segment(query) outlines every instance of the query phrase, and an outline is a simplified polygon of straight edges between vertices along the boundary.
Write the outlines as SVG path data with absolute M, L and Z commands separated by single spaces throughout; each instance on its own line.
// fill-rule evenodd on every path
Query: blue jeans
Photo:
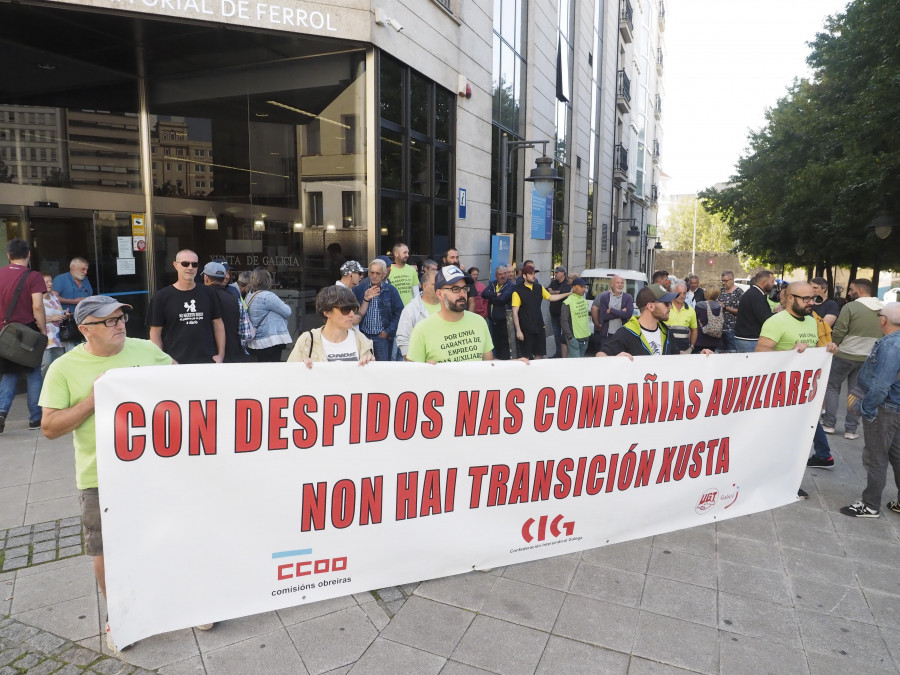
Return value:
M 574 338 L 567 341 L 568 349 L 568 358 L 580 358 L 584 356 L 587 350 L 589 342 L 589 338 L 587 338 L 580 340 Z
M 377 334 L 365 334 L 373 343 L 373 350 L 376 361 L 392 361 L 393 345 L 393 340 L 389 338 L 382 338 Z
M 736 339 L 735 340 L 736 349 L 738 353 L 750 353 L 754 352 L 757 344 L 758 340 Z
M 722 346 L 717 350 L 717 353 L 733 353 L 737 352 L 737 348 L 733 330 L 724 330 L 722 336 Z
M 24 370 L 3 374 L 0 380 L 0 415 L 4 416 L 8 413 L 15 395 L 21 372 L 26 377 L 27 391 L 27 402 L 30 422 L 36 422 L 41 420 L 41 408 L 38 404 L 42 383 L 41 368 L 37 367 L 30 370 Z
M 814 456 L 820 459 L 827 459 L 831 457 L 831 453 L 826 434 L 821 423 L 817 423 L 813 439 L 813 451 Z

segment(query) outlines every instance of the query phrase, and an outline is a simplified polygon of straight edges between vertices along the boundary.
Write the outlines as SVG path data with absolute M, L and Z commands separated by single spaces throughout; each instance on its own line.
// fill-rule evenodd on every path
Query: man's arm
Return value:
M 608 308 L 608 314 L 616 318 L 622 319 L 623 321 L 629 319 L 633 316 L 633 300 L 629 294 L 623 293 L 622 305 L 621 309 Z
M 826 322 L 830 317 L 832 320 L 832 341 L 839 345 L 842 341 L 849 331 L 850 316 L 849 303 L 841 309 L 839 316 L 835 322 L 834 315 L 829 314 L 821 318 Z
M 756 345 L 755 352 L 768 352 L 775 351 L 776 342 L 770 338 L 761 336 L 758 340 Z
M 602 330 L 602 324 L 599 320 L 599 307 L 596 305 L 592 305 L 590 309 L 590 315 L 594 328 L 599 331 Z
M 47 335 L 46 320 L 46 315 L 43 303 L 43 294 L 39 292 L 37 293 L 32 293 L 32 309 L 35 320 L 41 333 Z
M 84 399 L 70 408 L 58 409 L 43 407 L 42 412 L 41 426 L 44 434 L 48 439 L 55 439 L 73 431 L 84 423 L 94 412 L 94 396 L 93 391 Z
M 561 321 L 561 329 L 565 339 L 567 342 L 573 339 L 573 333 L 571 321 L 571 311 L 569 305 L 564 303 L 561 308 L 561 313 L 560 317 Z
M 524 335 L 521 330 L 519 320 L 519 306 L 512 306 L 512 312 L 513 320 L 517 338 L 520 340 L 524 340 Z
M 860 404 L 860 415 L 866 420 L 870 422 L 875 419 L 878 408 L 885 402 L 892 386 L 900 372 L 900 352 L 893 349 L 887 348 L 877 349 L 877 368 L 871 368 L 871 379 L 867 379 L 868 388 Z M 867 372 L 871 364 L 867 362 L 865 368 Z
M 696 327 L 692 327 L 694 328 L 690 328 L 690 339 L 691 347 L 693 348 L 696 343 L 698 334 L 698 331 Z
M 226 338 L 225 334 L 224 323 L 221 318 L 212 319 L 212 324 L 217 351 L 218 352 L 212 359 L 217 363 L 222 363 L 224 359 Z
M 159 349 L 163 350 L 162 337 L 162 326 L 150 326 L 149 333 L 149 338 L 151 342 L 156 345 Z

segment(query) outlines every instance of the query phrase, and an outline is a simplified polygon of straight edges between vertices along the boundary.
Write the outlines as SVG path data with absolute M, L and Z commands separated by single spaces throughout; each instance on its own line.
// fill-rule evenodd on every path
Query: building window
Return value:
M 360 225 L 360 217 L 359 208 L 361 195 L 359 191 L 342 191 L 342 225 L 345 229 Z
M 323 193 L 319 191 L 307 193 L 307 215 L 306 219 L 310 226 L 315 227 L 320 227 L 324 225 L 324 220 L 323 215 L 324 211 L 323 204 Z
M 342 154 L 355 154 L 358 152 L 357 141 L 357 132 L 359 116 L 354 114 L 348 115 L 341 115 L 341 121 L 343 126 L 342 149 Z

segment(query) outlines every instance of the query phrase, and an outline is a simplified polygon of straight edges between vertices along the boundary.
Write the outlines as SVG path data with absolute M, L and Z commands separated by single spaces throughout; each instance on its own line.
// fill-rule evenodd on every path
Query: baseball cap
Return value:
M 226 269 L 222 263 L 216 262 L 209 262 L 204 267 L 202 273 L 208 277 L 220 279 L 224 279 L 226 275 Z
M 554 269 L 554 273 L 561 272 L 564 274 L 567 274 L 567 269 L 562 266 L 558 266 Z
M 678 297 L 677 293 L 665 291 L 667 290 L 658 284 L 651 284 L 640 291 L 636 300 L 638 307 L 642 308 L 651 302 L 671 302 Z
M 521 269 L 522 274 L 532 274 L 537 272 L 540 270 L 536 270 L 532 264 L 525 264 Z
M 573 286 L 577 285 L 582 286 L 587 286 L 587 283 L 584 279 L 580 277 L 576 277 L 572 282 Z
M 344 263 L 340 268 L 340 272 L 342 276 L 345 276 L 352 273 L 361 273 L 365 272 L 365 268 L 362 267 L 358 261 L 351 260 Z
M 385 265 L 389 267 L 393 264 L 391 260 L 388 256 L 384 255 L 376 256 L 376 260 L 381 260 Z
M 114 298 L 102 295 L 95 295 L 87 297 L 77 304 L 74 314 L 76 323 L 80 325 L 87 318 L 93 316 L 100 318 L 106 318 L 116 310 L 121 307 L 129 309 L 133 309 L 131 305 L 119 302 Z
M 217 258 L 212 261 L 218 263 L 222 265 L 226 271 L 230 271 L 233 269 L 227 261 L 223 258 Z
M 460 280 L 464 280 L 467 285 L 472 285 L 474 281 L 471 276 L 465 273 L 458 267 L 453 265 L 449 265 L 442 268 L 438 271 L 435 277 L 435 288 L 438 289 L 455 283 Z

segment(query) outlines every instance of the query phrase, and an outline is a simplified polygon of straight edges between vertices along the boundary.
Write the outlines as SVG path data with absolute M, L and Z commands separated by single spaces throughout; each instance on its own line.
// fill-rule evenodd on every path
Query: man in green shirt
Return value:
M 393 253 L 394 259 L 390 268 L 389 279 L 391 284 L 397 289 L 404 306 L 408 305 L 414 296 L 415 290 L 419 284 L 418 274 L 414 266 L 406 263 L 409 257 L 409 249 L 406 244 L 399 242 L 393 246 Z
M 406 361 L 438 363 L 478 360 L 493 360 L 493 345 L 487 323 L 481 316 L 466 310 L 468 302 L 467 293 L 474 280 L 452 264 L 439 269 L 435 278 L 435 290 L 441 305 L 439 312 L 417 323 L 412 331 Z
M 574 279 L 571 286 L 571 294 L 562 301 L 561 314 L 561 328 L 568 346 L 568 358 L 574 358 L 584 357 L 593 329 L 590 313 L 590 305 L 584 298 L 587 282 L 580 277 Z

